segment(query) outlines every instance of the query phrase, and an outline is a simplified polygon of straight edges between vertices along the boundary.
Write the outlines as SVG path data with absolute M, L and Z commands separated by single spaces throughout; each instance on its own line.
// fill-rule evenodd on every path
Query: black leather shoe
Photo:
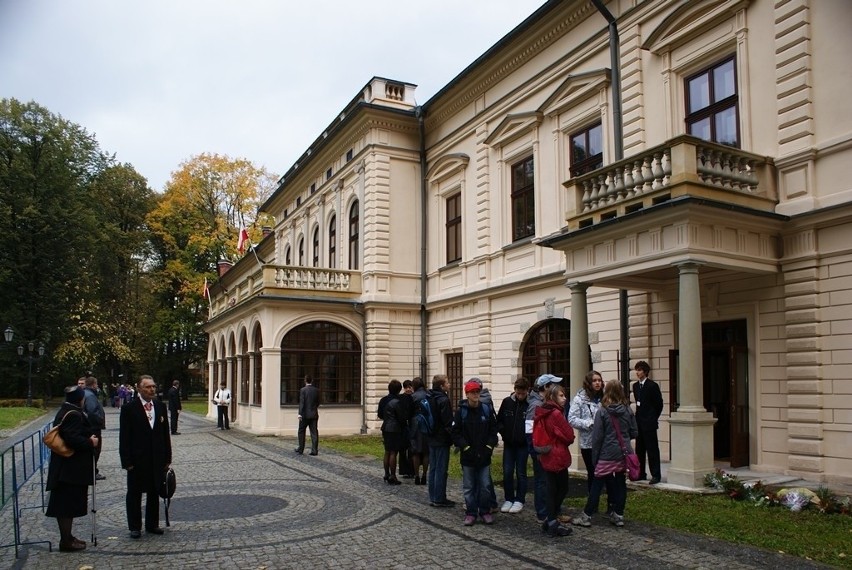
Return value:
M 293 450 L 295 451 L 294 452 L 298 454 L 303 454 L 303 450 L 297 448 Z
M 130 531 L 130 537 L 133 539 L 139 539 L 141 536 L 141 531 L 137 530 L 134 530 Z
M 96 480 L 106 480 L 106 476 L 100 473 L 97 473 L 96 476 Z
M 660 483 L 662 479 L 658 478 L 652 478 L 649 482 L 650 485 L 655 485 Z
M 181 435 L 181 432 L 171 432 L 171 435 Z
M 146 532 L 150 534 L 161 535 L 165 534 L 164 533 L 164 529 L 158 527 L 156 528 L 146 528 Z
M 60 552 L 74 552 L 78 551 L 85 550 L 86 544 L 82 542 L 72 541 L 68 542 L 64 542 L 60 541 L 59 546 Z
M 313 451 L 308 454 L 312 456 L 317 456 L 318 454 L 318 452 L 315 452 Z

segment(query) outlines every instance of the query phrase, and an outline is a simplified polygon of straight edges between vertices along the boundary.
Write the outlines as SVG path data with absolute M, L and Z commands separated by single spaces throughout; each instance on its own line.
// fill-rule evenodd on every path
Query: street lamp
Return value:
M 45 351 L 45 347 L 41 342 L 36 350 L 34 341 L 27 342 L 27 354 L 24 356 L 24 346 L 20 344 L 17 348 L 18 359 L 27 361 L 28 365 L 28 380 L 27 407 L 32 407 L 32 369 L 33 363 L 37 363 L 43 358 Z M 5 341 L 11 343 L 14 337 L 14 331 L 9 324 L 4 331 Z

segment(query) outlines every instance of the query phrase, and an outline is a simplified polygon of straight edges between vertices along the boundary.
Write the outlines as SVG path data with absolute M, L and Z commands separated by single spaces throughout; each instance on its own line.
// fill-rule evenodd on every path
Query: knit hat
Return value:
M 64 389 L 65 395 L 65 401 L 72 404 L 78 405 L 84 398 L 84 390 L 75 384 L 74 386 L 69 386 Z

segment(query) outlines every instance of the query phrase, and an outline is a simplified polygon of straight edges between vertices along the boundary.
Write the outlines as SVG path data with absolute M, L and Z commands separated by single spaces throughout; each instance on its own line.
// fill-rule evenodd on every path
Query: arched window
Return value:
M 327 321 L 314 321 L 296 327 L 283 338 L 281 345 L 281 405 L 297 405 L 299 392 L 304 383 L 304 378 L 308 375 L 313 378 L 313 383 L 320 391 L 321 402 L 325 404 L 346 404 L 359 405 L 361 401 L 361 346 L 354 334 L 342 326 Z
M 240 404 L 248 404 L 249 402 L 250 358 L 248 351 L 248 341 L 244 330 L 240 344 L 240 354 L 238 355 L 240 384 L 239 396 L 238 400 Z
M 290 266 L 292 261 L 291 256 L 291 249 L 289 245 L 285 248 L 285 265 Z
M 298 246 L 298 264 L 300 267 L 304 267 L 304 257 L 305 253 L 304 248 L 304 238 L 300 238 Z
M 328 255 L 328 266 L 333 269 L 337 267 L 336 254 L 336 216 L 332 215 L 329 225 L 328 234 L 329 238 Z
M 319 227 L 314 229 L 312 241 L 312 251 L 313 255 L 312 260 L 312 267 L 318 267 L 319 265 L 320 250 L 319 249 Z
M 359 269 L 359 203 L 357 200 L 351 205 L 349 216 L 349 269 L 354 270 Z
M 262 405 L 262 377 L 262 359 L 261 348 L 263 343 L 260 325 L 256 325 L 254 337 L 253 358 L 253 393 L 252 404 L 258 406 Z
M 563 385 L 567 387 L 570 383 L 570 320 L 554 318 L 546 320 L 536 325 L 528 332 L 521 348 L 522 364 L 522 375 L 532 382 L 542 374 L 549 373 L 563 378 Z M 591 358 L 587 367 L 591 370 Z

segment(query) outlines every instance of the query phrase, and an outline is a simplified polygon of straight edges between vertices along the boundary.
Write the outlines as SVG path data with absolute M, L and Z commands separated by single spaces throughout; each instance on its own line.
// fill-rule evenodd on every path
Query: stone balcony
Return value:
M 360 295 L 362 291 L 361 275 L 360 271 L 353 271 L 313 267 L 286 266 L 266 264 L 253 272 L 238 276 L 235 272 L 226 276 L 222 287 L 217 289 L 212 296 L 210 306 L 210 319 L 258 295 L 297 298 L 302 297 L 306 300 L 321 298 L 338 298 L 351 299 Z M 234 281 L 229 282 L 228 277 L 237 277 Z
M 760 156 L 731 147 L 708 142 L 685 134 L 636 155 L 608 165 L 595 171 L 570 179 L 563 184 L 568 190 L 568 211 L 566 217 L 569 231 L 580 229 L 683 196 L 690 196 L 762 211 L 774 212 L 777 199 L 774 164 L 771 158 Z

